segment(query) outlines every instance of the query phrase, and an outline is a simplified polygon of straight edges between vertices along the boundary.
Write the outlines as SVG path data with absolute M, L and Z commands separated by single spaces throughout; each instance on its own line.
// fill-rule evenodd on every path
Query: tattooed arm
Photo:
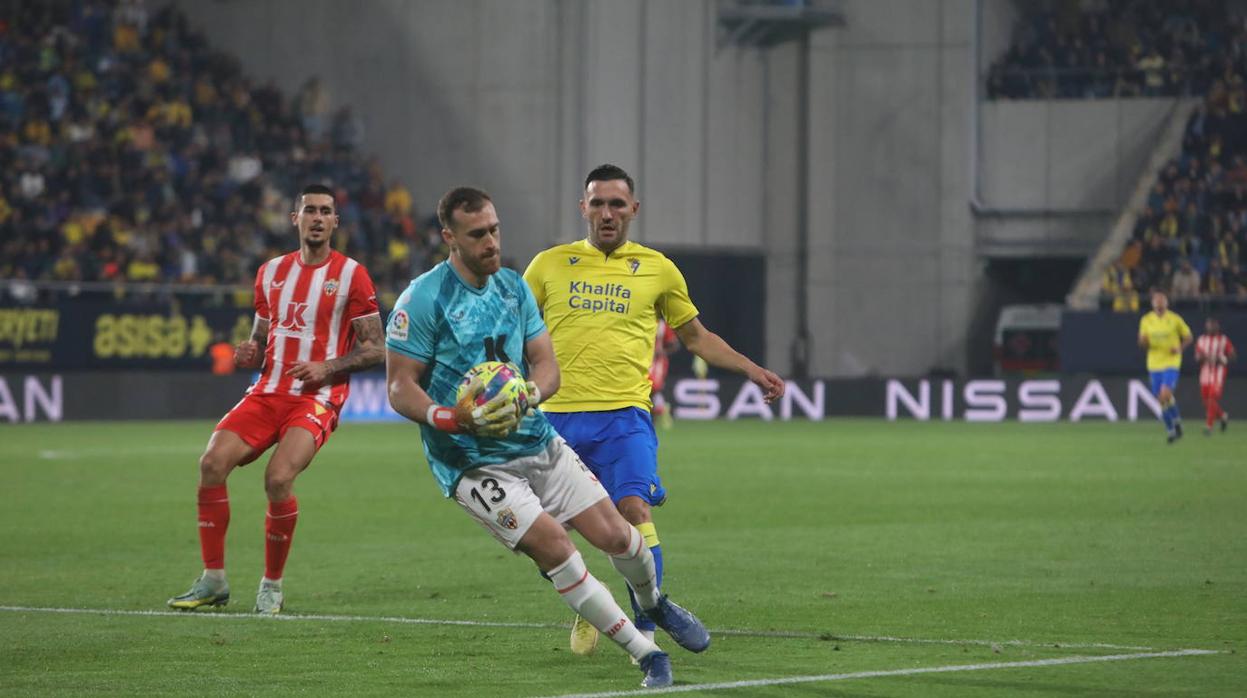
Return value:
M 381 364 L 385 357 L 383 332 L 379 314 L 373 314 L 354 319 L 352 325 L 355 335 L 355 342 L 350 352 L 345 356 L 323 362 L 294 362 L 286 374 L 307 382 L 323 383 L 336 373 L 349 373 L 364 370 Z

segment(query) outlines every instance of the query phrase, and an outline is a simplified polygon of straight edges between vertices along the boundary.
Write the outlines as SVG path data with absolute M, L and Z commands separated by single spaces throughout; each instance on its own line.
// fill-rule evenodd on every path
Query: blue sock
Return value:
M 1161 416 L 1167 432 L 1173 432 L 1173 419 L 1170 408 L 1162 408 Z

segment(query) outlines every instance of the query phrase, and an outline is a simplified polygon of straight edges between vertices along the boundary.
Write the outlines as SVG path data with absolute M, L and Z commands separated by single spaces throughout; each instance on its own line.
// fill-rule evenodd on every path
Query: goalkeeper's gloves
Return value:
M 483 405 L 476 405 L 476 399 L 485 387 L 483 382 L 475 376 L 462 397 L 453 408 L 432 404 L 426 414 L 426 422 L 435 428 L 448 433 L 467 433 L 479 436 L 494 438 L 504 438 L 516 429 L 522 416 L 517 405 L 504 395 L 499 395 Z

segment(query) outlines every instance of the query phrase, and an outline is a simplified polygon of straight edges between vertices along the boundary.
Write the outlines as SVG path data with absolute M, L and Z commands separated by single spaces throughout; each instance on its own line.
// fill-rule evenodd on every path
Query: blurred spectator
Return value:
M 1170 293 L 1171 298 L 1175 301 L 1197 298 L 1200 292 L 1200 273 L 1194 269 L 1189 259 L 1183 259 L 1177 272 L 1174 273 Z
M 313 77 L 306 81 L 298 95 L 298 108 L 304 131 L 311 140 L 318 140 L 324 135 L 325 127 L 325 118 L 329 110 L 329 98 L 327 92 L 319 78 Z
M 212 364 L 212 373 L 216 375 L 228 375 L 234 373 L 236 368 L 234 359 L 235 347 L 227 341 L 224 333 L 218 332 L 215 337 L 215 342 L 208 348 Z

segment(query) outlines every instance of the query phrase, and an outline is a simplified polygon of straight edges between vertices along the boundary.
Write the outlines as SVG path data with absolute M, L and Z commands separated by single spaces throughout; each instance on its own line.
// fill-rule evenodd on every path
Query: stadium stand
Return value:
M 1178 3 L 1159 0 L 1089 0 L 1029 3 L 1033 11 L 1025 13 L 1016 24 L 1010 49 L 991 66 L 987 78 L 987 94 L 994 99 L 1102 98 L 1137 96 L 1169 96 L 1203 94 L 1230 75 L 1241 75 L 1244 36 L 1241 21 L 1233 22 L 1223 1 L 1200 0 Z
M 997 99 L 1193 96 L 1200 101 L 1186 122 L 1179 153 L 1165 164 L 1135 217 L 1131 236 L 1115 260 L 1102 269 L 1099 306 L 1122 312 L 1138 312 L 1147 302 L 1140 297 L 1153 287 L 1167 288 L 1178 306 L 1196 303 L 1247 304 L 1247 153 L 1247 17 L 1220 2 L 1165 3 L 1152 0 L 1108 1 L 1085 3 L 1045 3 L 1018 21 L 1012 46 L 992 67 L 987 78 L 989 95 Z
M 35 294 L 21 280 L 39 281 L 249 285 L 260 262 L 292 249 L 294 237 L 288 217 L 294 192 L 307 182 L 327 183 L 336 189 L 342 223 L 335 244 L 343 251 L 367 263 L 380 290 L 395 290 L 442 257 L 441 238 L 413 206 L 411 193 L 399 180 L 386 184 L 380 165 L 361 153 L 364 124 L 347 106 L 331 112 L 331 99 L 321 82 L 311 79 L 294 95 L 286 95 L 273 83 L 260 84 L 244 75 L 235 59 L 213 50 L 174 8 L 150 11 L 137 0 L 85 0 L 70 3 L 17 0 L 0 5 L 0 275 L 16 300 L 32 300 Z

